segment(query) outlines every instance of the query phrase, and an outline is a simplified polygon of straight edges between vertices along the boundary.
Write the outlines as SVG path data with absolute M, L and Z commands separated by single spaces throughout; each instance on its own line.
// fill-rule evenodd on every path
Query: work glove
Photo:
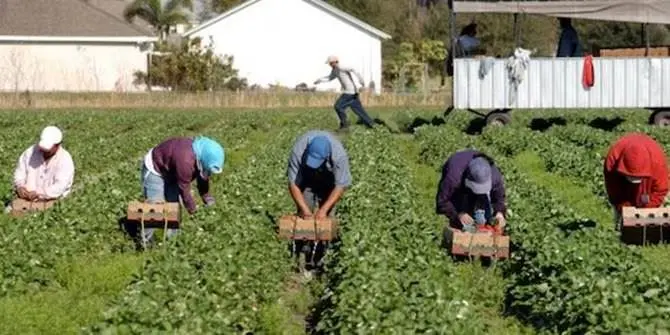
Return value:
M 213 196 L 209 195 L 208 195 L 203 198 L 205 205 L 205 207 L 210 207 L 214 205 L 215 204 L 215 200 Z
M 647 194 L 642 194 L 640 199 L 643 206 L 645 206 L 649 203 L 650 199 L 649 195 Z

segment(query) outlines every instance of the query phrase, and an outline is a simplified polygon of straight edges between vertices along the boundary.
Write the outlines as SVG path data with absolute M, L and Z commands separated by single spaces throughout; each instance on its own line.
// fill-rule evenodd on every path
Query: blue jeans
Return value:
M 147 202 L 179 202 L 180 191 L 178 185 L 175 183 L 168 183 L 160 176 L 152 173 L 148 170 L 143 161 L 141 172 L 141 182 L 144 196 Z M 143 237 L 145 243 L 152 241 L 155 228 L 149 228 L 145 229 L 145 233 Z M 177 233 L 177 229 L 168 229 L 166 233 L 168 238 L 172 237 L 173 235 Z
M 374 127 L 374 122 L 367 113 L 363 107 L 359 98 L 359 94 L 342 94 L 335 103 L 334 108 L 337 113 L 340 123 L 340 128 L 346 128 L 348 125 L 346 110 L 349 106 L 353 110 L 356 115 L 370 128 Z
M 295 249 L 294 257 L 298 258 L 302 254 L 304 255 L 306 264 L 308 269 L 322 266 L 326 250 L 329 244 L 328 242 L 323 242 L 317 243 L 305 241 L 294 241 L 293 246 Z M 314 214 L 317 206 L 321 206 L 327 199 L 334 188 L 334 184 L 322 187 L 314 187 L 310 186 L 306 187 L 301 187 L 304 198 L 307 205 Z M 336 210 L 336 205 L 327 213 L 330 216 L 335 214 Z M 297 212 L 300 213 L 300 209 L 296 208 Z

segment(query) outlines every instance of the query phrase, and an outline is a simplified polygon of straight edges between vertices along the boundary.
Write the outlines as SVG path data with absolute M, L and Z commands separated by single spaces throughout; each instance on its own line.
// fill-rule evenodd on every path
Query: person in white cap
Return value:
M 355 69 L 348 67 L 340 66 L 338 57 L 330 55 L 327 59 L 326 64 L 330 65 L 332 69 L 329 75 L 316 80 L 313 84 L 317 85 L 323 82 L 333 81 L 337 77 L 342 87 L 342 93 L 335 103 L 334 107 L 340 122 L 340 126 L 339 130 L 343 131 L 347 130 L 349 125 L 347 119 L 346 110 L 349 106 L 365 124 L 369 128 L 374 128 L 374 122 L 367 113 L 363 107 L 359 98 L 358 89 L 364 87 L 364 82 L 362 76 Z M 355 75 L 360 85 L 358 88 L 352 75 Z
M 38 143 L 29 147 L 21 154 L 14 172 L 14 188 L 17 196 L 22 199 L 32 201 L 48 201 L 66 197 L 70 192 L 74 177 L 75 169 L 72 157 L 61 145 L 63 136 L 61 130 L 54 126 L 48 126 L 42 130 Z

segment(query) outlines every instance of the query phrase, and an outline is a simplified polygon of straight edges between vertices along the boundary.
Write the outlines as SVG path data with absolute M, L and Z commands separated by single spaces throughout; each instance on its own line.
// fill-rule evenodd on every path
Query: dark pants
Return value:
M 294 252 L 294 256 L 298 262 L 301 255 L 304 255 L 305 261 L 306 269 L 310 269 L 322 266 L 323 257 L 328 246 L 327 242 L 296 241 L 291 247 Z M 308 207 L 311 209 L 314 215 L 318 204 L 319 208 L 327 199 L 334 188 L 334 185 L 330 185 L 326 187 L 301 187 L 302 192 Z M 326 214 L 329 216 L 335 214 L 335 206 Z M 298 213 L 301 211 L 298 207 Z
M 374 122 L 367 113 L 363 107 L 359 98 L 359 94 L 342 94 L 337 100 L 334 106 L 336 112 L 340 121 L 340 128 L 344 128 L 348 127 L 347 115 L 346 114 L 346 110 L 349 106 L 359 118 L 370 128 L 374 127 Z

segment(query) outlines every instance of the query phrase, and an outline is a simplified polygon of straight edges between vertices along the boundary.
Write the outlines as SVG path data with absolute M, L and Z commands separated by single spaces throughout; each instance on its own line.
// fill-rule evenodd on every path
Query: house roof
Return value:
M 84 0 L 45 0 L 37 1 L 15 0 L 1 0 L 0 5 L 0 35 L 3 40 L 19 40 L 23 38 L 27 40 L 55 40 L 59 39 L 70 40 L 102 41 L 107 40 L 116 42 L 129 41 L 151 40 L 153 36 L 152 32 L 140 26 L 127 23 L 120 17 Z M 97 0 L 93 2 L 100 2 L 103 0 Z
M 114 16 L 121 20 L 125 21 L 124 14 L 125 9 L 128 5 L 132 4 L 133 0 L 86 0 L 86 2 L 93 6 L 98 8 Z M 136 26 L 148 32 L 153 32 L 153 27 L 146 21 L 138 17 L 137 17 L 131 25 Z
M 321 0 L 301 0 L 316 7 L 330 14 L 343 20 L 348 23 L 361 29 L 381 39 L 391 39 L 390 35 L 372 26 Z M 189 30 L 184 33 L 185 37 L 198 32 L 250 6 L 264 0 L 247 0 L 241 4 Z

